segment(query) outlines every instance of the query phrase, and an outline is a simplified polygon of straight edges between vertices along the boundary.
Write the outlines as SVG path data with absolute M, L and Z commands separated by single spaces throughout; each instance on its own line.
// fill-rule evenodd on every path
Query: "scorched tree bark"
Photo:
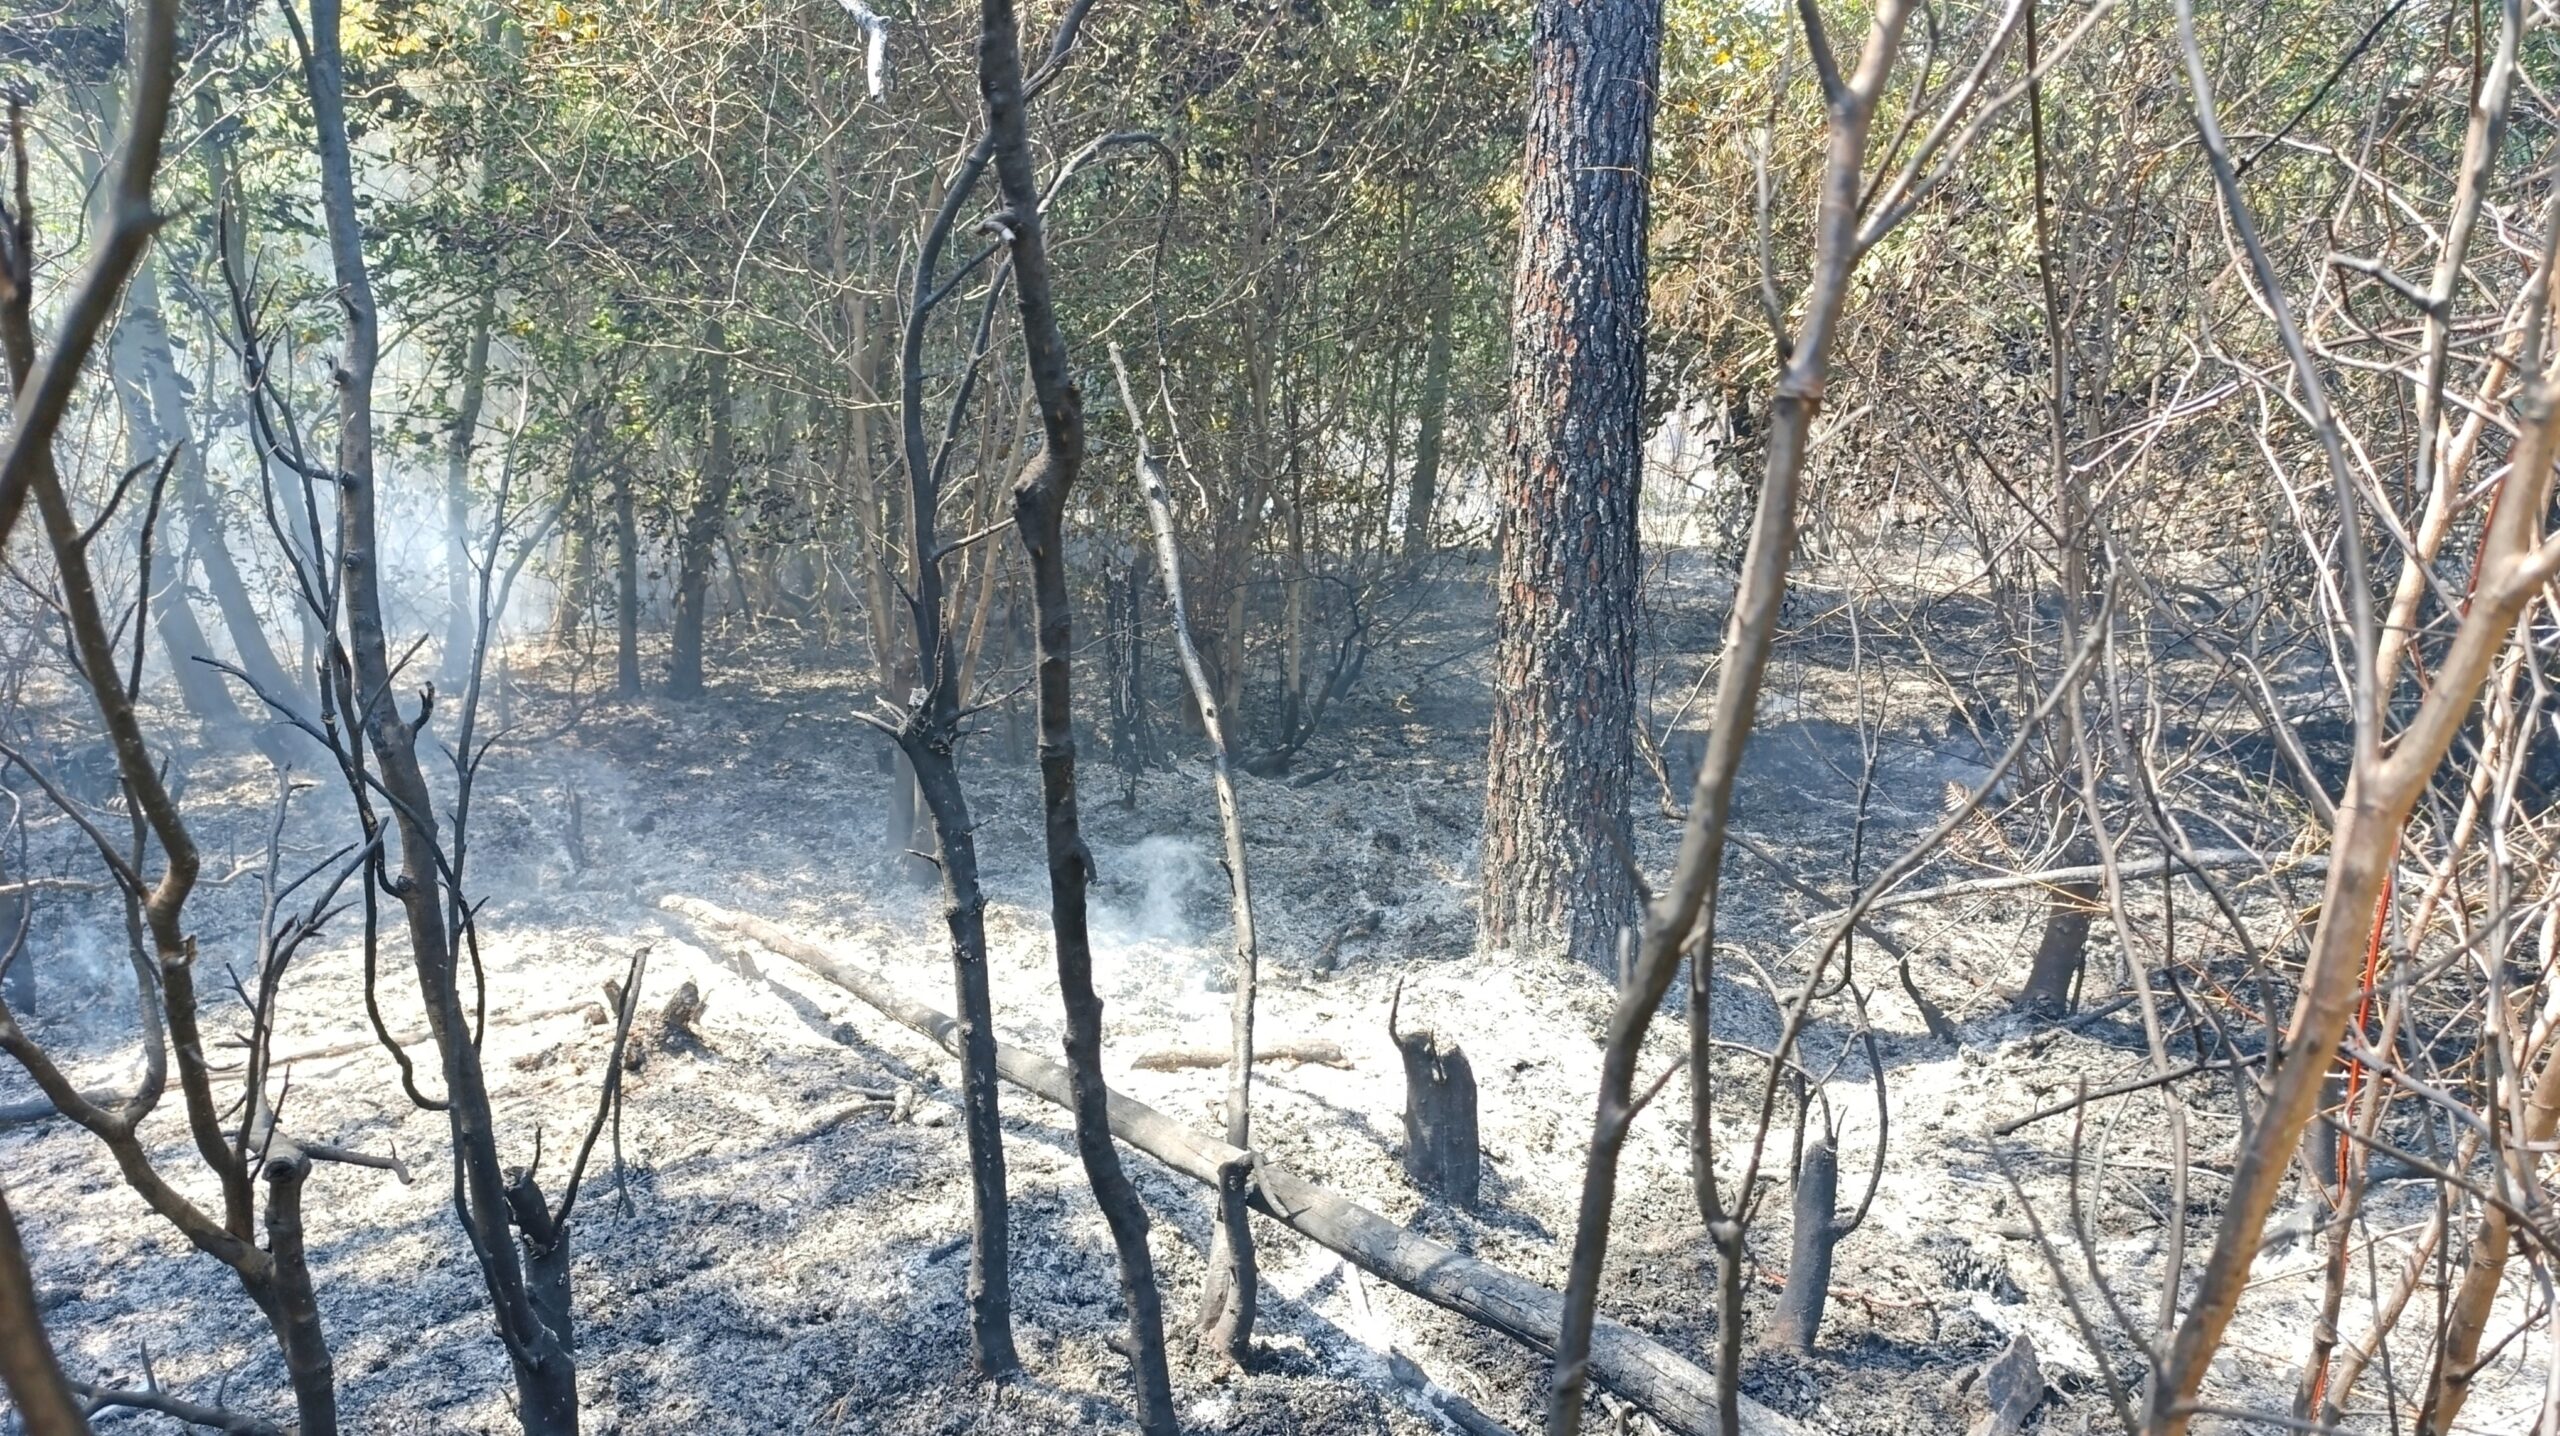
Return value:
M 1659 0 L 1540 0 L 1535 11 L 1504 467 L 1500 475 L 1495 684 L 1485 808 L 1481 921 L 1486 944 L 1516 951 L 1563 951 L 1600 968 L 1610 966 L 1619 929 L 1635 917 L 1635 893 L 1626 858 L 1635 671 L 1636 513 L 1645 375 L 1647 174 L 1661 33 Z

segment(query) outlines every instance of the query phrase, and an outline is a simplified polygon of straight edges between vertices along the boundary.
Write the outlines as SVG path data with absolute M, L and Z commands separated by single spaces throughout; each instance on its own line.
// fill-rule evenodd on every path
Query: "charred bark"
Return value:
M 404 912 L 412 965 L 440 1066 L 455 1166 L 455 1207 L 479 1266 L 514 1374 L 519 1420 L 527 1436 L 577 1436 L 578 1408 L 575 1362 L 567 1331 L 545 1323 L 527 1289 L 527 1273 L 517 1250 L 476 1032 L 462 998 L 458 930 L 467 908 L 449 886 L 434 798 L 417 754 L 419 728 L 431 710 L 432 692 L 424 696 L 416 723 L 401 712 L 384 619 L 377 508 L 373 392 L 380 337 L 355 194 L 345 103 L 339 0 L 312 0 L 303 63 L 317 131 L 323 214 L 347 341 L 337 374 L 339 520 L 350 713 L 376 760 L 380 792 L 392 810 L 399 861 L 398 878 L 382 877 Z
M 1041 414 L 1046 449 L 1029 461 L 1014 485 L 1016 531 L 1030 563 L 1036 620 L 1039 756 L 1056 962 L 1066 1022 L 1065 1046 L 1073 1089 L 1077 1149 L 1117 1251 L 1142 1428 L 1153 1436 L 1177 1433 L 1156 1281 L 1147 1241 L 1148 1217 L 1122 1167 L 1108 1124 L 1109 1092 L 1101 1073 L 1103 1003 L 1094 988 L 1086 905 L 1092 857 L 1081 835 L 1071 692 L 1071 625 L 1062 532 L 1066 504 L 1084 458 L 1085 436 L 1081 407 L 1052 300 L 1052 279 L 1040 211 L 1041 193 L 1027 132 L 1017 16 L 1011 0 L 981 0 L 978 74 L 1001 204 L 1000 229 L 1009 239 L 1027 362 Z
M 1836 1144 L 1828 1132 L 1820 1132 L 1807 1143 L 1795 1175 L 1791 1261 L 1766 1339 L 1769 1346 L 1799 1353 L 1811 1352 L 1824 1315 L 1834 1254 L 1841 1234 L 1836 1215 L 1838 1161 Z
M 1499 470 L 1494 696 L 1485 803 L 1481 914 L 1483 942 L 1496 949 L 1565 953 L 1604 972 L 1611 968 L 1619 932 L 1637 916 L 1634 882 L 1619 854 L 1631 847 L 1627 796 L 1633 758 L 1638 492 L 1645 377 L 1647 183 L 1662 21 L 1657 0 L 1540 0 L 1535 9 L 1504 458 Z
M 1137 806 L 1137 786 L 1148 762 L 1143 690 L 1143 632 L 1140 619 L 1146 577 L 1144 551 L 1140 550 L 1105 574 L 1105 617 L 1112 760 L 1123 779 L 1123 807 L 1133 809 Z
M 1399 1030 L 1397 1017 L 1401 993 L 1401 983 L 1389 1013 L 1389 1033 L 1402 1061 L 1405 1083 L 1403 1168 L 1420 1188 L 1466 1210 L 1474 1210 L 1479 1200 L 1481 1168 L 1476 1085 L 1469 1060 L 1455 1043 L 1443 1044 L 1431 1029 Z
M 2017 999 L 2019 1008 L 2037 1017 L 2056 1019 L 2069 1013 L 2081 983 L 2092 922 L 2101 900 L 2099 883 L 2095 877 L 2061 882 L 2049 889 L 2045 921 L 2026 981 Z M 2071 844 L 2067 861 L 2077 866 L 2094 862 L 2097 852 L 2084 835 Z

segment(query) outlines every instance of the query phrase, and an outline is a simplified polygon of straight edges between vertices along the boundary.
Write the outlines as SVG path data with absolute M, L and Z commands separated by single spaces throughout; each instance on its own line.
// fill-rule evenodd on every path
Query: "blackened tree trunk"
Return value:
M 987 167 L 994 142 L 983 136 L 947 183 L 939 208 L 919 243 L 899 360 L 899 442 L 907 479 L 908 610 L 915 654 L 901 653 L 884 617 L 877 631 L 886 684 L 905 705 L 892 777 L 889 841 L 901 852 L 913 847 L 922 810 L 934 818 L 923 833 L 939 857 L 960 1022 L 964 1123 L 972 1201 L 971 1262 L 966 1286 L 973 1366 L 981 1376 L 1004 1376 L 1019 1366 L 1010 1324 L 1009 1219 L 984 914 L 971 818 L 953 754 L 961 727 L 959 674 L 944 624 L 946 556 L 938 536 L 939 469 L 929 458 L 925 420 L 924 343 L 941 255 L 962 207 Z
M 1123 808 L 1137 807 L 1137 786 L 1148 761 L 1143 698 L 1143 636 L 1141 612 L 1146 579 L 1144 549 L 1134 551 L 1125 565 L 1115 565 L 1104 573 L 1107 630 L 1104 649 L 1108 671 L 1112 758 L 1123 779 Z
M 1481 1172 L 1477 1089 L 1469 1060 L 1455 1043 L 1445 1043 L 1430 1029 L 1399 1030 L 1400 986 L 1389 1016 L 1389 1034 L 1400 1055 L 1406 1082 L 1403 1165 L 1409 1177 L 1425 1190 L 1469 1211 L 1478 1206 Z
M 1633 713 L 1640 419 L 1645 387 L 1647 177 L 1660 39 L 1658 0 L 1538 0 L 1535 11 L 1505 461 L 1500 477 L 1495 683 L 1485 811 L 1481 918 L 1485 944 L 1516 951 L 1558 951 L 1608 971 L 1620 928 L 1635 917 L 1635 896 L 1626 858 Z
M 1009 236 L 1027 361 L 1042 419 L 1045 447 L 1025 466 L 1014 487 L 1016 531 L 1029 559 L 1037 624 L 1039 748 L 1052 917 L 1078 1152 L 1114 1242 L 1128 1317 L 1141 1427 L 1150 1436 L 1177 1436 L 1160 1303 L 1148 1242 L 1148 1217 L 1121 1164 L 1109 1127 L 1109 1092 L 1101 1071 L 1102 1002 L 1094 987 L 1086 905 L 1092 855 L 1081 837 L 1071 692 L 1071 627 L 1062 530 L 1068 499 L 1084 457 L 1085 437 L 1081 406 L 1052 299 L 1052 279 L 1040 211 L 1041 191 L 1027 132 L 1017 16 L 1012 0 L 982 0 L 978 75 L 1001 200 L 1001 231 Z
M 1823 1319 L 1836 1246 L 1842 1234 L 1836 1213 L 1838 1162 L 1836 1142 L 1828 1131 L 1816 1133 L 1807 1144 L 1795 1176 L 1791 1257 L 1778 1307 L 1772 1317 L 1766 1341 L 1773 1347 L 1799 1353 L 1811 1352 Z
M 703 689 L 702 646 L 711 567 L 729 500 L 733 463 L 728 367 L 724 327 L 715 319 L 707 331 L 708 443 L 700 485 L 682 534 L 667 693 L 676 697 L 697 697 Z
M 384 880 L 401 902 L 422 1004 L 439 1060 L 454 1160 L 454 1205 L 474 1252 L 515 1377 L 518 1417 L 526 1436 L 576 1436 L 579 1421 L 575 1361 L 569 1331 L 544 1324 L 537 1313 L 516 1244 L 478 1040 L 462 988 L 456 917 L 465 909 L 448 887 L 435 799 L 418 756 L 419 727 L 432 710 L 422 701 L 418 721 L 404 714 L 385 626 L 378 536 L 373 391 L 380 333 L 354 192 L 340 38 L 341 0 L 311 0 L 305 71 L 317 131 L 322 199 L 337 294 L 348 328 L 337 374 L 339 518 L 348 674 L 346 698 L 378 765 L 380 789 L 394 815 L 400 871 L 397 884 Z

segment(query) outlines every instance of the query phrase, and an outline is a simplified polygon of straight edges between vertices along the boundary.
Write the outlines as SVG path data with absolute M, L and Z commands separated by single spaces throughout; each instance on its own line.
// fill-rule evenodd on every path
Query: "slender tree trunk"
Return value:
M 1229 881 L 1234 953 L 1232 973 L 1230 1066 L 1224 1112 L 1226 1142 L 1242 1151 L 1251 1149 L 1251 1086 L 1258 973 L 1258 942 L 1234 764 L 1212 687 L 1192 635 L 1180 551 L 1169 494 L 1160 468 L 1145 438 L 1142 413 L 1115 345 L 1111 352 L 1124 408 L 1139 427 L 1136 473 L 1154 536 L 1176 650 L 1211 746 L 1212 772 L 1225 846 L 1223 860 Z M 1220 1205 L 1213 1221 L 1208 1279 L 1202 1296 L 1201 1327 L 1208 1338 L 1241 1366 L 1248 1361 L 1258 1302 L 1258 1276 L 1250 1230 L 1245 1221 L 1246 1178 L 1221 1172 Z
M 2099 885 L 2094 881 L 2058 884 L 2048 895 L 2046 917 L 2027 980 L 2017 999 L 2019 1007 L 2036 1016 L 2052 1020 L 2067 1014 L 2082 978 L 2092 917 L 2101 910 Z M 2097 849 L 2084 831 L 2065 845 L 2064 866 L 2085 866 L 2097 863 Z M 2073 656 L 2066 651 L 2062 662 L 2069 664 Z
M 446 516 L 447 635 L 443 665 L 448 687 L 457 688 L 467 677 L 472 650 L 476 647 L 478 623 L 471 549 L 469 465 L 483 403 L 491 327 L 494 319 L 495 290 L 484 290 L 467 337 L 456 415 L 447 437 Z
M 1638 571 L 1636 520 L 1645 378 L 1647 180 L 1662 20 L 1657 0 L 1539 0 L 1535 12 L 1506 448 L 1500 491 L 1495 678 L 1483 839 L 1482 938 L 1491 948 L 1561 952 L 1610 971 L 1620 929 L 1635 919 L 1627 797 L 1633 750 L 1635 608 Z
M 555 646 L 567 647 L 576 641 L 592 606 L 595 564 L 593 543 L 584 524 L 568 526 L 562 542 L 554 607 L 550 617 L 551 639 Z
M 706 331 L 709 437 L 700 485 L 682 534 L 667 693 L 680 699 L 698 696 L 703 690 L 702 646 L 711 570 L 730 495 L 733 462 L 728 364 L 724 326 L 715 318 Z
M 638 648 L 640 594 L 639 581 L 639 546 L 634 497 L 630 473 L 617 463 L 610 477 L 613 497 L 616 589 L 616 694 L 626 700 L 640 697 L 642 685 Z
M 1063 547 L 1062 519 L 1084 455 L 1084 421 L 1052 300 L 1052 279 L 1039 207 L 1040 189 L 1027 132 L 1017 19 L 1012 0 L 982 0 L 979 45 L 980 82 L 1014 268 L 1027 363 L 1040 408 L 1046 443 L 1015 483 L 1016 529 L 1030 562 L 1037 615 L 1040 760 L 1052 916 L 1078 1152 L 1115 1244 L 1129 1323 L 1141 1427 L 1152 1436 L 1177 1434 L 1146 1213 L 1122 1166 L 1108 1126 L 1109 1093 L 1101 1069 L 1103 1003 L 1094 988 L 1086 905 L 1092 859 L 1080 831 L 1071 689 L 1071 626 Z
M 210 663 L 215 656 L 195 612 L 186 579 L 187 558 L 167 541 L 174 526 L 164 525 L 154 532 L 148 563 L 139 574 L 139 586 L 187 711 L 218 741 L 236 741 L 247 721 L 223 674 Z M 170 436 L 162 433 L 134 359 L 138 328 L 127 315 L 129 327 L 121 328 L 109 350 L 127 433 L 127 465 L 134 467 L 156 467 L 173 447 L 185 447 L 175 458 L 183 464 L 194 447 L 186 435 Z
M 2417 1427 L 2420 1436 L 2442 1436 L 2454 1430 L 2479 1369 L 2480 1354 L 2492 1309 L 2498 1300 L 2514 1242 L 2513 1222 L 2505 1208 L 2484 1204 L 2447 1317 L 2445 1338 L 2438 1348 Z M 2531 1085 L 2518 1142 L 2509 1151 L 2533 1152 L 2546 1148 L 2560 1128 L 2560 1054 L 2549 1058 Z M 2525 1156 L 2501 1185 L 2520 1193 L 2534 1190 L 2536 1158 Z
M 938 534 L 939 483 L 926 440 L 923 349 L 939 260 L 960 210 L 990 161 L 994 140 L 983 136 L 949 178 L 916 253 L 912 295 L 899 348 L 899 451 L 907 478 L 908 604 L 916 665 L 888 686 L 905 702 L 905 717 L 896 734 L 900 754 L 893 778 L 892 822 L 912 825 L 918 793 L 935 819 L 929 834 L 940 860 L 960 1022 L 964 1124 L 971 1181 L 971 1262 L 967 1287 L 973 1367 L 983 1376 L 1002 1376 L 1019 1366 L 1010 1326 L 1009 1219 L 984 918 L 972 824 L 954 759 L 961 714 L 957 667 L 945 626 L 945 557 Z M 902 846 L 912 838 L 892 835 Z
M 302 1217 L 302 1194 L 312 1166 L 309 1155 L 281 1139 L 272 1146 L 262 1173 L 269 1189 L 265 1215 L 270 1273 L 262 1291 L 255 1293 L 276 1334 L 296 1398 L 300 1431 L 310 1436 L 334 1436 L 338 1426 L 334 1368 L 309 1270 Z
M 1285 755 L 1297 746 L 1307 707 L 1305 684 L 1307 581 L 1308 556 L 1304 520 L 1305 492 L 1293 458 L 1290 467 L 1290 508 L 1287 523 L 1287 570 L 1284 580 L 1284 650 L 1281 719 L 1275 751 Z
M 282 698 L 296 697 L 298 686 L 276 660 L 262 617 L 232 556 L 211 488 L 203 449 L 194 432 L 190 406 L 176 366 L 158 296 L 156 271 L 147 265 L 138 269 L 127 296 L 125 326 L 117 356 L 128 358 L 146 395 L 153 426 L 162 448 L 185 445 L 172 472 L 172 488 L 185 525 L 189 556 L 200 566 L 241 668 L 259 687 Z
M 356 712 L 397 825 L 401 882 L 398 890 L 425 1015 L 439 1056 L 455 1162 L 455 1206 L 478 1260 L 515 1377 L 519 1420 L 527 1436 L 577 1436 L 576 1369 L 567 1334 L 536 1321 L 511 1226 L 479 1048 L 462 995 L 454 935 L 447 924 L 436 806 L 416 752 L 417 732 L 401 709 L 383 618 L 376 507 L 372 393 L 379 346 L 378 320 L 362 247 L 344 105 L 344 73 L 340 42 L 340 0 L 311 0 L 307 78 L 319 140 L 321 188 L 337 292 L 348 326 L 338 374 L 340 552 L 343 556 L 346 635 Z
M 1404 562 L 1409 568 L 1428 556 L 1431 546 L 1430 530 L 1437 499 L 1442 448 L 1449 394 L 1452 360 L 1453 280 L 1444 266 L 1433 288 L 1414 465 L 1409 481 L 1401 549 Z

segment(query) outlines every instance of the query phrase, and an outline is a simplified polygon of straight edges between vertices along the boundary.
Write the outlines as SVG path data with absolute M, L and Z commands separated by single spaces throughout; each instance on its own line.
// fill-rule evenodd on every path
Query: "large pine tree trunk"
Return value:
M 1483 851 L 1482 925 L 1486 945 L 1518 951 L 1564 951 L 1606 970 L 1621 925 L 1634 919 L 1634 894 L 1626 860 L 1627 790 L 1632 754 L 1640 421 L 1645 379 L 1647 173 L 1661 20 L 1655 0 L 1540 0 L 1536 8 L 1506 433 L 1507 461 L 1500 470 L 1496 660 Z

